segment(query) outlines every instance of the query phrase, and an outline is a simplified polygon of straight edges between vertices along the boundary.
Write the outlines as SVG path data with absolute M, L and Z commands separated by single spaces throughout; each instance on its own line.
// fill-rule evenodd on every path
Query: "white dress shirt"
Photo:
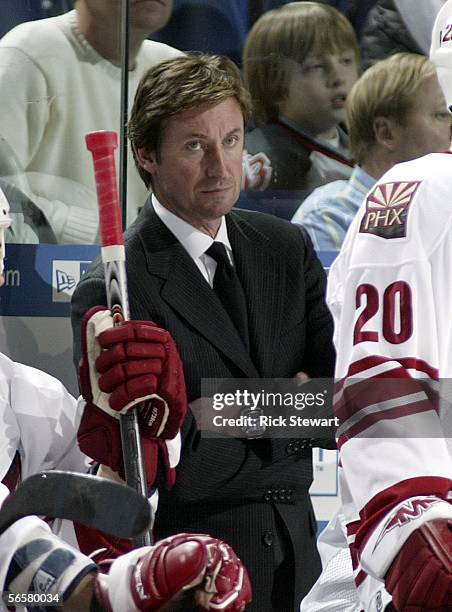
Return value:
M 217 264 L 215 260 L 204 253 L 215 242 L 219 242 L 223 243 L 232 265 L 233 261 L 232 251 L 227 232 L 225 217 L 221 217 L 221 223 L 215 239 L 199 230 L 164 207 L 157 199 L 152 193 L 152 204 L 156 213 L 160 219 L 179 241 L 193 260 L 201 272 L 206 281 L 212 286 Z

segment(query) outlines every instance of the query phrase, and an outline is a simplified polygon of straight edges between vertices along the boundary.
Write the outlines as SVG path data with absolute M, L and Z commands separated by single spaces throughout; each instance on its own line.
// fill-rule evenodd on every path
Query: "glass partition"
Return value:
M 75 369 L 72 362 L 72 336 L 70 324 L 70 302 L 75 286 L 99 251 L 97 203 L 91 157 L 85 146 L 85 133 L 100 130 L 121 131 L 121 4 L 127 0 L 1 0 L 0 19 L 4 29 L 0 44 L 0 185 L 9 203 L 12 223 L 6 234 L 5 284 L 0 290 L 0 350 L 13 359 L 39 368 L 61 379 L 73 394 L 78 393 Z M 139 80 L 148 68 L 158 62 L 190 50 L 227 54 L 241 66 L 242 50 L 250 27 L 263 12 L 286 2 L 257 2 L 241 0 L 162 0 L 130 4 L 128 89 L 130 106 Z M 244 159 L 249 179 L 256 189 L 244 190 L 238 206 L 265 211 L 288 219 L 306 194 L 302 189 L 280 192 L 270 189 L 263 157 Z M 129 149 L 127 175 L 127 225 L 133 222 L 149 195 L 136 170 Z M 326 461 L 323 451 L 319 454 L 317 469 L 322 478 L 316 490 L 331 502 L 336 496 L 335 459 Z M 290 168 L 290 174 L 296 174 L 297 168 Z M 253 147 L 252 155 L 260 153 Z

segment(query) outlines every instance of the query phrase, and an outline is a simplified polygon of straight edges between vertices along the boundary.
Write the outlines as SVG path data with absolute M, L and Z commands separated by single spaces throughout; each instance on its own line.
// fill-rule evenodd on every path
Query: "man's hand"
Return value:
M 106 465 L 122 475 L 123 469 L 119 424 L 119 414 L 124 413 L 138 405 L 138 419 L 144 444 L 145 460 L 149 482 L 155 474 L 155 465 L 148 465 L 156 462 L 158 449 L 166 453 L 164 440 L 175 438 L 186 415 L 187 405 L 183 367 L 174 342 L 169 333 L 151 322 L 137 321 L 127 321 L 114 328 L 110 312 L 102 307 L 96 307 L 87 312 L 82 321 L 82 358 L 80 366 L 80 380 L 82 395 L 86 403 L 78 435 L 80 449 L 94 460 Z
M 163 609 L 166 604 L 177 599 L 183 593 L 192 590 L 194 601 L 200 611 L 221 610 L 227 612 L 241 612 L 251 600 L 251 587 L 246 569 L 229 545 L 215 538 L 200 534 L 179 534 L 160 541 L 155 546 L 135 550 L 115 561 L 107 575 L 99 575 L 96 585 L 96 595 L 98 600 L 106 610 L 126 609 L 146 612 Z M 126 596 L 123 581 L 121 585 L 120 577 L 130 575 L 130 593 Z
M 391 565 L 385 576 L 385 587 L 392 595 L 395 608 L 400 612 L 413 612 L 423 610 L 438 610 L 446 611 L 452 609 L 452 521 L 447 519 L 435 519 L 424 523 L 409 536 Z

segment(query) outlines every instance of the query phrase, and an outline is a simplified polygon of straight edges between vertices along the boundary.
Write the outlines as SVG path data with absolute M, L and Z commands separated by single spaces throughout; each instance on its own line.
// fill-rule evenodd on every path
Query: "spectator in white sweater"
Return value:
M 6 34 L 0 41 L 0 96 L 2 111 L 0 115 L 0 135 L 10 146 L 21 169 L 28 187 L 27 196 L 39 207 L 49 224 L 58 243 L 92 244 L 96 242 L 98 233 L 98 217 L 92 163 L 85 146 L 84 135 L 93 130 L 120 130 L 120 3 L 109 0 L 76 0 L 75 9 L 60 16 L 21 24 Z M 161 61 L 179 54 L 177 50 L 158 42 L 146 40 L 147 36 L 163 27 L 168 21 L 172 7 L 172 0 L 156 2 L 137 2 L 130 2 L 130 44 L 129 97 L 131 101 L 139 81 L 148 68 Z M 147 195 L 131 160 L 128 175 L 128 224 L 135 218 Z M 8 160 L 0 160 L 0 169 L 8 166 Z

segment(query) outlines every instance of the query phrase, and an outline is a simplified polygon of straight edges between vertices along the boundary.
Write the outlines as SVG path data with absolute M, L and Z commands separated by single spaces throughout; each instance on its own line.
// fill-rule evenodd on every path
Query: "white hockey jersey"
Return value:
M 349 229 L 340 254 L 331 267 L 328 281 L 327 300 L 335 321 L 335 343 L 337 351 L 335 410 L 340 422 L 338 437 L 341 460 L 340 478 L 342 499 L 356 582 L 365 610 L 367 574 L 381 580 L 398 551 L 411 533 L 425 521 L 440 517 L 452 518 L 449 493 L 452 489 L 452 463 L 446 436 L 452 416 L 452 408 L 447 399 L 452 387 L 449 380 L 452 376 L 452 154 L 433 154 L 395 166 L 379 180 L 366 199 Z
M 85 455 L 79 450 L 76 438 L 82 410 L 77 408 L 77 402 L 57 379 L 37 369 L 14 362 L 5 355 L 0 352 L 0 482 L 5 477 L 17 453 L 20 455 L 21 480 L 41 470 L 55 469 L 86 472 L 88 468 L 88 461 Z
M 0 352 L 0 481 L 7 475 L 14 461 L 17 457 L 21 480 L 39 471 L 56 469 L 80 472 L 87 472 L 89 465 L 88 458 L 79 450 L 76 437 L 81 415 L 81 407 L 58 380 L 37 369 L 14 362 Z M 5 579 L 7 570 L 19 538 L 23 538 L 38 525 L 45 530 L 50 528 L 37 517 L 27 517 L 14 524 L 0 537 L 0 592 Z M 54 520 L 52 530 L 72 545 L 78 546 L 72 523 L 68 521 Z M 0 506 L 7 493 L 7 488 L 0 485 Z M 0 610 L 6 610 L 4 603 L 0 601 Z
M 35 473 L 46 470 L 62 470 L 87 473 L 90 461 L 80 450 L 77 441 L 77 433 L 84 406 L 83 398 L 75 399 L 57 379 L 37 369 L 13 361 L 4 354 L 0 353 L 0 507 L 8 491 L 1 481 L 11 474 L 11 466 L 18 463 L 19 481 Z M 0 593 L 4 584 L 5 577 L 20 534 L 23 538 L 38 525 L 50 529 L 37 517 L 26 517 L 13 525 L 0 536 Z M 51 523 L 52 532 L 77 549 L 79 545 L 72 521 L 55 519 Z M 179 461 L 181 440 L 179 433 L 174 439 L 166 441 L 171 467 L 175 467 Z M 158 491 L 153 491 L 150 501 L 155 514 L 158 501 Z M 0 599 L 0 611 L 7 609 Z M 99 548 L 97 540 L 93 540 L 94 548 Z

